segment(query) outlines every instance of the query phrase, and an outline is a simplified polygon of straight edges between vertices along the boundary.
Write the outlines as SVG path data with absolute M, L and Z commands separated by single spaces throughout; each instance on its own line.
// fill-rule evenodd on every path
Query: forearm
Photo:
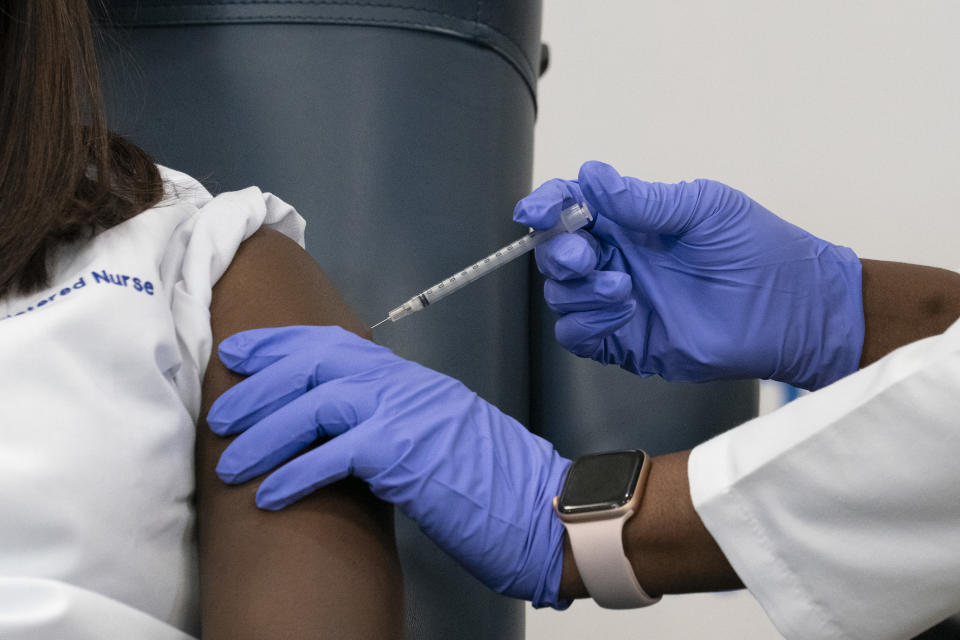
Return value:
M 641 585 L 648 594 L 684 593 L 735 589 L 743 585 L 695 511 L 690 497 L 687 464 L 689 451 L 655 457 L 649 460 L 650 472 L 639 511 L 625 524 L 623 535 L 624 547 Z M 564 549 L 564 565 L 560 593 L 563 598 L 587 597 L 587 593 L 580 578 L 569 543 L 565 538 Z
M 865 336 L 860 366 L 865 367 L 905 344 L 944 332 L 960 315 L 960 274 L 948 270 L 904 263 L 872 260 L 862 260 L 862 290 L 865 326 Z

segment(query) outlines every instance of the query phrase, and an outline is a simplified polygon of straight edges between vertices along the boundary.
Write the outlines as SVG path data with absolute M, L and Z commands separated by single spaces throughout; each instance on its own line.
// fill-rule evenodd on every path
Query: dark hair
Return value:
M 87 0 L 0 0 L 0 295 L 31 292 L 49 283 L 48 256 L 57 245 L 91 235 L 117 224 L 156 204 L 163 196 L 162 180 L 152 160 L 142 149 L 107 130 Z

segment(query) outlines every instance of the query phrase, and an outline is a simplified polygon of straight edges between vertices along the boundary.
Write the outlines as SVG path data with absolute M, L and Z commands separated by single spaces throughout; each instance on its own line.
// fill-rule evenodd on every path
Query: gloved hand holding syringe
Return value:
M 585 226 L 594 219 L 586 204 L 577 203 L 561 211 L 559 223 L 549 230 L 533 231 L 417 294 L 406 302 L 390 311 L 387 317 L 373 326 L 375 328 L 388 321 L 394 322 L 428 306 L 475 281 L 486 274 L 496 270 L 548 240 L 562 233 L 571 233 Z

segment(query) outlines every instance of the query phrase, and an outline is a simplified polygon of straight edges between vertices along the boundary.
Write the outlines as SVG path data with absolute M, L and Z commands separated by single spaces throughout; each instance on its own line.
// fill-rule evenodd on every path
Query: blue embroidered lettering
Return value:
M 123 287 L 132 287 L 135 291 L 140 291 L 152 296 L 154 293 L 154 287 L 153 283 L 147 280 L 142 280 L 141 278 L 119 273 L 109 273 L 105 269 L 98 271 L 91 271 L 91 275 L 95 283 L 108 283 Z M 78 288 L 85 285 L 82 278 L 73 287 Z
M 110 279 L 105 269 L 101 273 L 96 272 L 91 272 L 95 283 L 105 282 L 109 283 Z

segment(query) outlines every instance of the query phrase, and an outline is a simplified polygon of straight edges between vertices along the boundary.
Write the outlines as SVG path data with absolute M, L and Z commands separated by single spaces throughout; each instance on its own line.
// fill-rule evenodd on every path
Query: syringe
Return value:
M 564 232 L 573 232 L 583 227 L 594 219 L 586 204 L 575 204 L 561 211 L 559 223 L 549 230 L 533 231 L 484 258 L 470 265 L 447 278 L 422 291 L 403 304 L 391 310 L 386 318 L 371 327 L 375 328 L 388 321 L 394 322 L 428 306 L 475 281 L 486 274 L 496 270 L 533 249 L 540 244 Z

